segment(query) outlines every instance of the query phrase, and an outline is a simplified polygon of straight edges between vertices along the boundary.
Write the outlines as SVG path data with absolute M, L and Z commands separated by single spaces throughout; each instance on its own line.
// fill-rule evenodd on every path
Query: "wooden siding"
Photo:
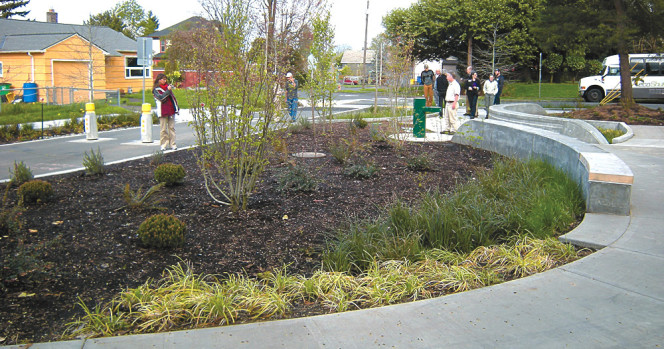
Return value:
M 134 91 L 141 91 L 143 84 L 142 78 L 125 78 L 125 56 L 108 56 L 98 48 L 94 46 L 90 46 L 88 42 L 77 35 L 74 35 L 40 53 L 32 53 L 32 57 L 25 53 L 0 53 L 0 60 L 3 64 L 4 75 L 0 79 L 2 83 L 11 83 L 14 88 L 22 88 L 23 83 L 29 82 L 35 82 L 40 87 L 72 87 L 87 88 L 89 84 L 89 63 L 92 58 L 93 84 L 93 89 L 105 89 L 112 90 L 119 89 L 125 93 L 130 86 Z M 148 76 L 145 83 L 147 90 L 151 89 L 152 79 Z M 32 61 L 34 57 L 34 81 L 32 79 Z M 136 52 L 127 52 L 127 56 L 136 57 Z

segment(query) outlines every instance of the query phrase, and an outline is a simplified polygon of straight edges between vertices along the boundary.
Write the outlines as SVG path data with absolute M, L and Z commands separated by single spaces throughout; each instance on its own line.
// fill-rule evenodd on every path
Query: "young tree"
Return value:
M 234 211 L 247 209 L 248 201 L 267 163 L 268 148 L 274 136 L 274 126 L 280 105 L 277 95 L 281 76 L 264 70 L 265 55 L 262 50 L 251 49 L 256 28 L 250 25 L 255 22 L 250 20 L 252 1 L 240 0 L 224 0 L 218 3 L 217 11 L 209 25 L 185 32 L 174 33 L 168 57 L 177 61 L 182 68 L 195 70 L 201 78 L 199 87 L 194 90 L 191 99 L 193 122 L 198 148 L 198 162 L 208 193 L 215 202 L 228 206 Z
M 312 21 L 313 31 L 313 39 L 311 47 L 311 55 L 313 59 L 313 64 L 309 67 L 311 71 L 311 78 L 308 84 L 310 91 L 310 102 L 312 107 L 317 105 L 319 101 L 323 110 L 323 116 L 331 117 L 332 109 L 332 96 L 336 88 L 336 73 L 334 67 L 334 62 L 335 56 L 333 43 L 334 39 L 334 29 L 330 22 L 330 14 L 329 11 L 321 15 L 317 15 Z
M 16 10 L 27 5 L 30 0 L 0 0 L 0 18 L 9 18 L 13 16 L 25 17 L 30 11 L 22 11 Z

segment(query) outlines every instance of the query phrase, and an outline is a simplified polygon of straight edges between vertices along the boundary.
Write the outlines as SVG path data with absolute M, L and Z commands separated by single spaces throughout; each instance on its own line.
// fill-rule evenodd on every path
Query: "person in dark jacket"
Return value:
M 467 83 L 467 87 L 466 92 L 468 101 L 470 108 L 470 114 L 469 118 L 473 120 L 476 116 L 477 110 L 477 103 L 481 86 L 481 84 L 477 73 L 473 71 L 471 74 L 471 79 Z
M 449 83 L 447 80 L 447 76 L 446 72 L 444 73 L 439 75 L 436 80 L 436 93 L 437 93 L 439 97 L 438 102 L 439 100 L 438 106 L 441 107 L 441 112 L 438 114 L 442 116 L 442 110 L 444 110 L 445 106 L 445 97 Z
M 430 107 L 433 103 L 433 86 L 435 79 L 435 75 L 433 71 L 429 69 L 428 64 L 424 64 L 424 69 L 421 73 L 421 82 L 424 86 L 423 88 L 424 92 L 424 96 L 426 100 L 426 107 Z
M 499 69 L 495 69 L 495 79 L 497 83 L 498 87 L 498 91 L 495 96 L 494 100 L 494 104 L 498 105 L 499 103 L 500 105 L 500 97 L 502 93 L 504 84 L 504 78 L 501 74 L 500 70 Z
M 179 113 L 179 107 L 176 99 L 172 91 L 173 87 L 167 82 L 166 74 L 160 73 L 154 81 L 153 90 L 153 95 L 156 101 L 156 109 L 160 122 L 160 146 L 162 151 L 166 150 L 168 146 L 175 151 L 177 148 L 176 144 L 175 123 L 175 115 Z

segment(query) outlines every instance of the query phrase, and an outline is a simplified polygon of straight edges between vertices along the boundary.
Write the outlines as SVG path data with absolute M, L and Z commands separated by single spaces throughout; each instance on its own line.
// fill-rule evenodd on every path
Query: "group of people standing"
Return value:
M 489 107 L 494 104 L 500 104 L 500 97 L 504 83 L 504 78 L 498 69 L 482 84 L 477 73 L 473 70 L 472 66 L 467 67 L 466 71 L 467 75 L 463 80 L 463 86 L 458 82 L 454 73 L 450 72 L 442 74 L 440 70 L 436 70 L 435 74 L 429 67 L 426 63 L 420 77 L 424 92 L 427 107 L 433 105 L 434 97 L 437 105 L 441 108 L 440 116 L 443 118 L 444 130 L 440 133 L 447 134 L 455 133 L 459 126 L 457 115 L 458 106 L 462 88 L 465 92 L 466 96 L 466 112 L 464 115 L 472 119 L 478 116 L 477 103 L 481 91 L 484 92 L 486 113 L 486 118 L 489 118 Z

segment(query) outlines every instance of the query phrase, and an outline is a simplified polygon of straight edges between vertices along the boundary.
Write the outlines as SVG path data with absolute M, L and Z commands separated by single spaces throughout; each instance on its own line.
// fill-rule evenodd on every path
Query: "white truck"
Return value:
M 633 92 L 633 98 L 643 100 L 664 100 L 664 53 L 656 54 L 629 54 L 629 61 Z M 620 74 L 619 59 L 619 55 L 612 55 L 604 59 L 602 69 L 599 75 L 586 77 L 579 80 L 579 93 L 587 102 L 599 102 L 609 93 L 619 92 L 621 88 L 620 84 L 621 80 Z

